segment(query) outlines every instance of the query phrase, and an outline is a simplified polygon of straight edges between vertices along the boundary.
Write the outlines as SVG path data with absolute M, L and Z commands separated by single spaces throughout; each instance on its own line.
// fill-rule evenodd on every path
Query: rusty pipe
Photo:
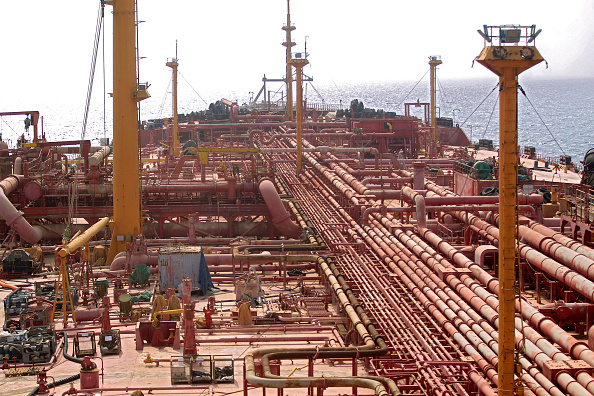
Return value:
M 455 294 L 450 291 L 446 297 L 444 294 L 443 300 L 448 301 L 448 305 L 457 313 L 454 317 L 450 312 L 450 319 L 452 323 L 456 323 L 460 320 L 457 316 L 464 317 L 463 313 L 467 311 L 459 311 L 462 306 L 454 305 L 454 301 L 459 301 L 459 298 Z M 478 316 L 474 315 L 479 324 L 480 323 L 485 330 L 489 330 L 492 334 L 496 334 L 495 329 L 486 326 L 487 323 Z M 434 274 L 430 274 L 431 279 L 432 279 L 436 282 L 434 286 L 431 286 L 431 289 L 440 292 L 439 290 L 435 288 L 437 284 L 443 284 Z M 422 286 L 421 278 L 417 277 L 417 280 L 415 281 L 415 285 L 418 286 L 418 290 L 428 290 Z M 471 325 L 474 330 L 479 333 L 483 330 L 476 324 L 472 324 L 472 322 L 468 322 L 469 327 Z M 524 367 L 530 368 L 531 364 L 525 358 L 522 363 Z M 400 260 L 401 265 L 405 265 L 402 263 L 411 263 L 410 260 L 403 256 L 403 260 Z M 430 261 L 434 260 L 432 254 L 428 254 L 424 253 L 426 254 L 425 259 Z M 489 344 L 494 349 L 492 350 L 496 351 L 495 345 L 492 340 Z M 396 241 L 391 241 L 388 245 L 384 245 L 390 250 L 388 246 L 392 246 L 392 242 L 400 243 Z M 423 272 L 425 273 L 419 276 L 424 276 L 423 280 L 424 279 L 429 279 L 426 276 L 427 272 Z M 385 237 L 390 235 L 384 229 Z M 461 290 L 453 285 L 452 285 L 452 289 Z M 413 272 L 409 272 L 409 275 L 416 276 Z M 524 377 L 525 382 L 531 378 L 526 378 L 526 374 Z M 486 341 L 485 336 L 481 336 L 481 340 L 482 339 Z M 471 296 L 469 301 L 475 301 Z M 540 378 L 538 380 L 542 381 L 546 379 Z M 436 306 L 440 306 L 435 300 Z M 450 277 L 450 281 L 455 278 Z M 469 320 L 468 316 L 465 320 Z M 494 317 L 497 317 L 496 312 Z M 401 277 L 407 275 L 401 275 Z M 473 314 L 470 311 L 469 314 Z M 563 394 L 561 393 L 555 393 L 558 394 Z M 476 297 L 473 298 L 476 299 Z
M 594 352 L 589 349 L 586 343 L 579 341 L 566 332 L 549 318 L 540 313 L 537 309 L 528 304 L 522 304 L 516 300 L 516 308 L 528 322 L 540 332 L 562 347 L 564 351 L 569 352 L 572 358 L 584 360 L 589 364 L 594 366 Z M 467 259 L 461 254 L 455 254 L 451 251 L 449 251 L 448 257 L 454 260 L 458 266 L 465 268 L 471 269 L 474 277 L 479 280 L 481 284 L 485 285 L 487 290 L 482 289 L 471 277 L 466 277 L 464 283 L 471 287 L 473 291 L 479 293 L 480 297 L 491 306 L 498 307 L 498 299 L 492 295 L 497 295 L 499 286 L 498 280 L 490 275 L 475 263 Z M 471 223 L 481 225 L 492 234 L 498 235 L 498 231 L 495 227 L 483 222 L 471 215 L 469 219 Z M 439 243 L 435 246 L 442 252 L 447 251 L 445 243 Z
M 457 212 L 462 211 L 475 212 L 496 211 L 500 210 L 498 205 L 462 205 L 458 206 L 452 205 L 444 205 L 440 206 L 426 206 L 426 212 Z M 409 206 L 407 207 L 391 207 L 387 209 L 387 212 L 393 213 L 410 212 L 415 212 L 416 208 L 413 206 Z M 518 210 L 521 212 L 535 213 L 535 209 L 531 206 L 527 205 L 518 205 Z
M 196 339 L 196 343 L 197 345 L 209 343 L 209 344 L 228 343 L 275 343 L 277 342 L 287 344 L 295 342 L 304 342 L 309 343 L 322 341 L 326 344 L 333 338 L 329 336 L 313 336 L 315 335 L 299 336 L 290 335 L 284 336 L 272 336 L 268 334 L 259 334 L 254 336 L 234 337 L 221 337 Z
M 499 203 L 499 196 L 434 196 L 430 197 L 428 195 L 425 199 L 426 201 L 426 205 L 459 205 L 482 204 L 495 204 Z M 542 204 L 543 196 L 536 194 L 531 195 L 519 194 L 518 201 L 518 205 L 537 205 Z
M 252 250 L 259 250 L 271 248 L 277 250 L 286 249 L 287 251 L 292 250 L 296 250 L 303 246 L 311 249 L 314 247 L 310 245 L 294 245 L 283 247 L 282 245 L 270 246 L 266 246 L 243 245 L 233 247 L 233 258 L 238 260 L 253 261 L 262 260 L 262 256 L 257 254 L 251 253 Z M 314 262 L 318 261 L 319 256 L 311 254 L 288 254 L 272 255 L 266 256 L 269 261 L 288 262 L 300 262 L 304 261 L 309 262 Z
M 186 390 L 191 391 L 204 390 L 202 391 L 210 390 L 213 386 L 181 386 L 159 387 L 112 387 L 92 388 L 84 389 L 85 394 L 93 393 L 114 392 L 127 392 L 142 391 L 146 391 L 150 394 L 154 391 L 175 391 Z
M 586 256 L 566 247 L 555 240 L 525 226 L 519 226 L 519 234 L 523 241 L 524 241 L 534 248 L 575 270 L 589 279 L 594 279 L 594 261 Z
M 352 225 L 356 227 L 357 227 L 356 223 L 354 224 Z
M 374 250 L 380 249 L 387 253 L 384 256 L 384 262 L 397 274 L 399 278 L 421 303 L 425 308 L 439 323 L 444 329 L 461 347 L 464 351 L 472 357 L 487 375 L 492 382 L 497 383 L 497 372 L 493 367 L 493 363 L 496 356 L 492 351 L 487 349 L 487 345 L 483 343 L 478 342 L 478 339 L 474 339 L 479 349 L 477 350 L 466 337 L 469 335 L 469 329 L 464 328 L 464 334 L 456 329 L 460 324 L 455 320 L 455 315 L 452 310 L 446 307 L 427 287 L 423 287 L 421 280 L 407 264 L 407 260 L 403 260 L 391 249 L 387 243 L 383 242 L 377 233 L 369 227 L 366 227 L 365 232 L 369 234 L 376 244 Z M 484 355 L 488 356 L 490 360 L 485 360 Z
M 292 238 L 299 239 L 301 232 L 301 227 L 290 219 L 290 215 L 284 206 L 273 182 L 267 178 L 262 178 L 258 184 L 258 188 L 266 203 L 266 204 L 270 211 L 272 217 L 272 221 L 275 225 L 283 234 Z
M 520 247 L 519 251 L 521 256 L 534 265 L 556 279 L 560 281 L 589 299 L 594 301 L 594 282 L 575 271 L 550 258 L 544 254 L 524 243 Z M 499 230 L 495 227 L 471 214 L 467 214 L 466 218 L 473 224 L 484 230 L 497 239 L 499 239 Z
M 333 171 L 345 182 L 359 194 L 364 194 L 369 189 L 364 185 L 355 177 L 350 173 L 346 164 L 338 162 L 339 160 L 336 159 L 330 164 Z
M 104 159 L 108 157 L 111 151 L 109 146 L 106 146 L 99 148 L 99 150 L 94 153 L 90 158 L 89 156 L 89 166 L 98 166 L 102 164 L 104 160 Z
M 232 271 L 234 266 L 234 260 L 240 255 L 234 256 L 234 254 L 206 254 L 204 255 L 211 271 L 217 272 Z M 268 251 L 263 253 L 250 255 L 249 258 L 251 264 L 256 265 L 264 271 L 276 271 L 281 267 L 278 265 L 265 265 L 284 260 L 274 260 Z M 158 255 L 153 252 L 149 252 L 149 255 L 142 255 L 136 264 L 143 264 L 153 268 L 158 265 Z M 113 271 L 124 269 L 127 258 L 125 254 L 115 257 L 110 266 L 110 270 Z M 289 269 L 311 269 L 313 264 L 305 264 L 299 265 L 291 264 Z M 287 257 L 285 256 L 275 256 L 278 257 Z M 268 246 L 263 245 L 266 249 Z
M 355 204 L 358 204 L 359 200 L 355 197 L 356 193 L 350 188 L 341 181 L 340 178 L 333 174 L 328 169 L 317 162 L 313 156 L 307 153 L 304 153 L 304 157 L 317 171 L 321 173 L 329 180 L 332 185 L 338 189 L 350 200 Z
M 315 146 L 317 147 L 313 147 L 303 148 L 303 152 L 314 153 L 318 153 L 325 154 L 329 152 L 336 152 L 359 153 L 377 153 L 377 149 L 372 147 L 355 148 L 345 147 Z M 284 147 L 282 148 L 275 147 L 271 148 L 261 148 L 260 151 L 264 153 L 292 153 L 297 150 L 294 148 L 288 148 Z
M 529 221 L 529 227 L 538 232 L 548 237 L 552 238 L 556 241 L 565 246 L 577 252 L 584 255 L 594 261 L 594 249 L 588 247 L 577 241 L 551 229 L 551 228 L 545 226 L 534 221 Z
M 362 207 L 362 211 L 361 220 L 363 224 L 367 224 L 369 217 L 371 213 L 380 213 L 385 216 L 387 213 L 388 208 L 384 205 L 378 205 L 380 206 L 375 206 L 366 208 Z
M 245 359 L 246 369 L 246 377 L 252 385 L 267 387 L 306 387 L 317 386 L 321 379 L 315 377 L 301 379 L 283 378 L 271 375 L 269 359 L 291 358 L 304 358 L 316 356 L 320 358 L 364 356 L 371 356 L 386 353 L 387 347 L 379 335 L 371 337 L 367 330 L 367 326 L 373 326 L 369 321 L 365 326 L 356 310 L 351 304 L 346 294 L 332 270 L 323 258 L 319 257 L 317 261 L 334 290 L 346 313 L 365 345 L 361 347 L 305 349 L 297 349 L 289 351 L 285 349 L 271 349 L 257 350 L 248 354 Z M 355 386 L 375 389 L 376 395 L 388 395 L 382 382 L 372 379 L 366 379 L 348 377 L 344 378 L 336 378 L 331 386 Z M 254 359 L 261 357 L 264 370 L 265 378 L 256 376 Z M 387 380 L 391 395 L 401 394 L 394 382 Z M 377 341 L 383 346 L 376 348 Z
M 377 199 L 401 199 L 402 197 L 402 191 L 400 190 L 388 189 L 383 189 L 379 190 L 367 190 L 362 194 L 369 197 L 374 197 Z
M 416 210 L 417 227 L 420 229 L 425 229 L 427 225 L 426 223 L 427 217 L 425 202 L 425 197 L 408 186 L 404 186 L 401 190 L 404 198 L 408 199 L 408 201 L 415 204 Z
M 202 329 L 195 329 L 196 334 L 202 334 L 209 335 L 221 333 L 255 333 L 278 332 L 310 332 L 331 331 L 337 328 L 334 326 L 325 326 L 314 324 L 294 324 L 290 325 L 284 324 L 274 324 L 272 325 L 244 326 L 242 327 L 218 328 Z M 341 322 L 341 318 L 330 318 L 335 321 Z M 230 316 L 226 318 L 231 322 L 234 319 Z M 312 320 L 319 319 L 321 318 L 310 318 Z M 293 319 L 302 319 L 296 317 Z
M 348 172 L 354 176 L 361 177 L 394 177 L 394 174 L 392 173 L 392 169 L 391 167 L 387 169 L 353 169 L 352 172 Z M 343 159 L 342 161 L 345 163 L 348 161 Z
M 467 325 L 474 330 L 475 334 L 480 335 L 483 330 L 488 332 L 491 336 L 481 335 L 480 338 L 489 344 L 493 351 L 497 352 L 497 345 L 495 341 L 497 334 L 496 330 L 488 325 L 482 318 L 471 311 L 469 309 L 452 290 L 456 290 L 464 296 L 466 291 L 466 295 L 465 300 L 477 305 L 476 296 L 468 293 L 467 289 L 461 288 L 459 282 L 455 277 L 449 276 L 449 281 L 452 289 L 445 294 L 444 283 L 435 275 L 425 270 L 417 276 L 415 272 L 409 271 L 408 276 L 412 279 L 416 277 L 415 284 L 418 289 L 429 296 L 435 291 L 447 304 L 451 310 L 449 320 L 454 324 L 459 323 L 460 319 L 466 321 Z M 496 325 L 498 316 L 494 310 L 489 311 L 486 306 L 482 306 L 478 305 L 477 307 Z M 420 252 L 422 257 L 424 255 L 423 261 L 430 265 L 432 261 L 436 261 L 435 251 L 426 253 L 422 250 L 415 250 L 417 256 Z M 413 262 L 402 255 L 403 259 L 398 261 L 401 267 L 406 265 L 411 266 Z M 523 358 L 521 360 L 523 366 L 529 371 L 532 365 L 527 359 Z M 544 384 L 550 390 L 550 382 L 547 386 L 548 380 L 540 376 L 537 381 Z M 443 310 L 445 306 L 434 298 L 433 301 L 437 308 L 441 306 L 440 310 Z M 428 290 L 424 284 L 423 279 L 433 282 Z M 518 342 L 522 340 L 522 336 L 520 331 L 516 331 L 516 338 Z M 399 244 L 398 240 L 394 240 L 391 236 L 391 240 L 387 246 L 392 246 L 393 243 Z M 520 323 L 515 325 L 517 329 L 522 330 L 524 326 Z M 466 328 L 465 337 L 472 339 L 468 337 L 470 333 L 468 328 Z M 435 270 L 434 266 L 440 264 L 437 262 L 432 265 L 433 270 Z M 421 249 L 430 249 L 427 244 Z M 384 230 L 385 238 L 390 235 Z M 400 238 L 404 237 L 403 233 L 398 233 Z M 408 244 L 409 247 L 414 248 L 414 242 L 412 245 Z M 571 382 L 572 379 L 569 377 L 565 379 Z M 529 379 L 524 376 L 525 383 Z M 557 390 L 556 394 L 564 394 Z M 423 242 L 417 239 L 418 244 Z M 401 245 L 401 250 L 405 247 Z M 465 330 L 461 326 L 460 330 Z M 423 278 L 418 277 L 423 275 Z M 497 361 L 492 360 L 492 363 Z
M 6 221 L 7 225 L 13 227 L 21 237 L 27 242 L 33 244 L 38 242 L 41 238 L 41 234 L 34 228 L 30 224 L 23 216 L 23 213 L 17 210 L 10 201 L 6 195 L 16 190 L 24 177 L 21 175 L 9 175 L 0 182 L 0 215 Z
M 215 193 L 229 193 L 231 188 L 249 192 L 254 191 L 254 183 L 250 182 L 246 182 L 239 184 L 230 183 L 227 181 L 212 181 L 210 182 L 202 182 L 176 183 L 158 184 L 142 185 L 142 193 L 161 194 L 210 192 Z M 98 196 L 102 196 L 112 194 L 113 190 L 112 184 L 84 184 L 77 187 L 80 194 L 88 194 Z M 46 186 L 46 194 L 68 194 L 68 185 L 61 185 L 59 186 Z
M 571 379 L 570 381 L 572 381 Z
M 413 179 L 414 178 L 402 177 L 368 177 L 370 178 L 363 179 L 360 184 L 367 185 L 373 183 L 378 184 L 376 183 L 393 184 L 399 184 L 412 183 Z

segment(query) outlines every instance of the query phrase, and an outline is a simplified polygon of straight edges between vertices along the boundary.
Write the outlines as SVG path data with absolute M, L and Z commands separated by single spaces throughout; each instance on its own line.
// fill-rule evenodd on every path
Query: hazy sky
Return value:
M 570 0 L 565 2 L 542 0 L 457 1 L 429 0 L 340 0 L 292 0 L 291 5 L 295 51 L 303 51 L 306 35 L 310 64 L 304 71 L 313 77 L 316 85 L 337 85 L 368 81 L 419 80 L 428 68 L 428 55 L 441 55 L 443 62 L 438 73 L 441 79 L 495 77 L 480 65 L 470 66 L 485 44 L 476 31 L 484 24 L 535 24 L 543 30 L 535 44 L 550 65 L 548 69 L 542 64 L 525 73 L 527 77 L 568 77 L 591 76 L 594 60 L 594 0 Z M 140 79 L 151 83 L 152 100 L 159 101 L 167 90 L 171 70 L 165 66 L 166 58 L 175 56 L 175 42 L 177 41 L 181 75 L 200 93 L 214 90 L 243 92 L 258 91 L 263 73 L 272 78 L 282 78 L 284 74 L 284 31 L 280 29 L 286 21 L 286 0 L 166 1 L 138 0 L 141 23 L 139 27 Z M 0 36 L 3 42 L 0 69 L 1 111 L 12 110 L 11 103 L 34 107 L 42 101 L 80 101 L 84 107 L 99 0 L 65 0 L 58 2 L 43 0 L 24 0 L 0 2 Z M 105 6 L 107 92 L 111 91 L 112 6 Z M 97 70 L 95 95 L 102 96 L 101 58 Z

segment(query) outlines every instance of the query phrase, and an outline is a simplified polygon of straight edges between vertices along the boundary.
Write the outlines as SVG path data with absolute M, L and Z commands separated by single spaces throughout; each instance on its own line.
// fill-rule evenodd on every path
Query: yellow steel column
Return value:
M 503 74 L 500 78 L 500 139 L 499 162 L 500 222 L 499 257 L 499 359 L 498 363 L 499 381 L 498 395 L 513 394 L 514 377 L 515 325 L 515 264 L 517 197 L 518 144 L 517 125 L 517 68 L 508 67 L 503 69 Z
M 297 159 L 297 173 L 301 173 L 302 163 L 302 142 L 303 120 L 303 98 L 302 75 L 302 68 L 308 64 L 307 59 L 292 59 L 291 63 L 296 69 L 296 86 L 297 92 L 296 107 L 297 105 L 296 114 L 296 133 L 297 147 L 296 151 Z
M 76 327 L 76 319 L 72 297 L 70 290 L 69 277 L 69 272 L 67 268 L 67 257 L 60 257 L 60 267 L 58 280 L 57 280 L 52 312 L 51 323 L 53 323 L 55 318 L 59 292 L 62 291 L 62 305 L 63 327 L 66 328 L 69 313 L 72 314 L 72 318 Z
M 439 56 L 429 56 L 430 74 L 430 91 L 431 119 L 431 125 L 433 133 L 432 136 L 432 147 L 436 148 L 437 142 L 437 133 L 436 98 L 436 69 L 438 65 L 443 64 Z
M 141 214 L 139 172 L 139 143 L 137 109 L 137 102 L 149 96 L 144 86 L 140 91 L 137 83 L 136 66 L 136 47 L 135 0 L 114 0 L 106 2 L 113 5 L 113 159 L 113 205 L 112 238 L 107 263 L 111 262 L 117 253 L 125 250 L 126 241 L 131 241 L 131 237 L 141 233 Z
M 291 52 L 291 48 L 296 45 L 291 39 L 291 31 L 297 29 L 291 25 L 290 16 L 290 0 L 287 0 L 287 24 L 282 29 L 286 31 L 286 41 L 282 45 L 286 47 L 286 97 L 285 118 L 288 120 L 293 120 L 293 100 L 292 85 L 293 85 L 291 60 L 292 60 Z
M 173 78 L 173 119 L 173 155 L 178 158 L 180 154 L 179 149 L 178 121 L 177 102 L 177 71 L 178 65 L 177 58 L 168 61 L 165 65 L 172 68 Z
M 499 159 L 499 206 L 500 210 L 499 231 L 499 292 L 498 396 L 521 394 L 521 389 L 516 386 L 514 377 L 515 369 L 515 290 L 516 272 L 515 268 L 516 254 L 516 235 L 518 148 L 517 101 L 518 75 L 543 60 L 535 47 L 505 46 L 486 46 L 477 58 L 478 62 L 500 77 L 500 136 Z

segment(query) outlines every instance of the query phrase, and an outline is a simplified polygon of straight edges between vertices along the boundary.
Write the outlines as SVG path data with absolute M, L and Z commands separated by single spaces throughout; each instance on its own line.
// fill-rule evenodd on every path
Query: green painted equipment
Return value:
M 147 265 L 142 264 L 138 264 L 140 265 L 136 265 L 134 271 L 129 276 L 129 280 L 132 285 L 136 286 L 140 286 L 149 285 L 150 270 Z

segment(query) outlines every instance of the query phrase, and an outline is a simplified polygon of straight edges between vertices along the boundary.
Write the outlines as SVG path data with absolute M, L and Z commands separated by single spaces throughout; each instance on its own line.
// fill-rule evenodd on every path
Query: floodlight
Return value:
M 486 41 L 490 43 L 491 42 L 491 38 L 482 31 L 481 30 L 477 30 L 477 31 L 482 38 Z
M 521 29 L 501 29 L 500 32 L 500 37 L 501 43 L 517 43 L 520 41 L 521 35 Z
M 542 29 L 540 29 L 534 33 L 533 32 L 528 41 L 528 43 L 530 43 L 535 40 L 535 39 L 542 31 Z

